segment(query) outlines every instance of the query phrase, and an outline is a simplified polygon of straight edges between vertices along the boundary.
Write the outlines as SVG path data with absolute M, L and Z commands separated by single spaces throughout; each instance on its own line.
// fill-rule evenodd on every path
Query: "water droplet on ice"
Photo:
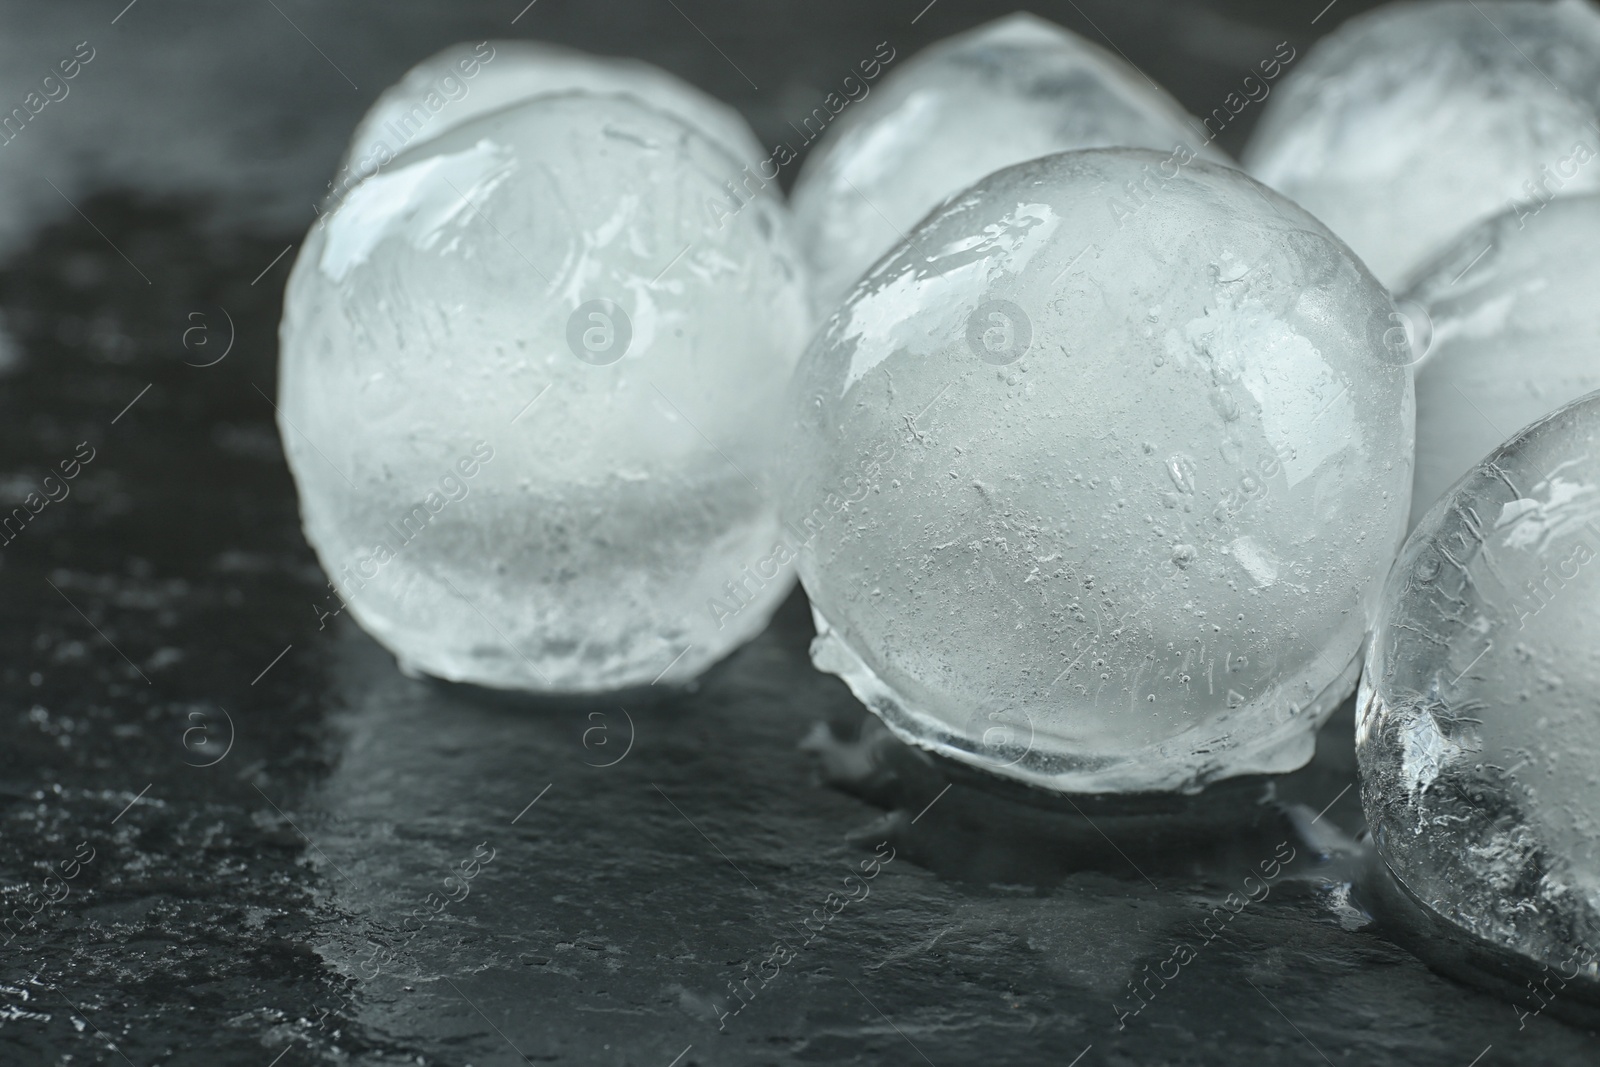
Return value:
M 1188 456 L 1180 453 L 1172 456 L 1168 461 L 1167 468 L 1169 476 L 1174 484 L 1179 490 L 1187 495 L 1194 495 L 1194 481 L 1195 461 Z

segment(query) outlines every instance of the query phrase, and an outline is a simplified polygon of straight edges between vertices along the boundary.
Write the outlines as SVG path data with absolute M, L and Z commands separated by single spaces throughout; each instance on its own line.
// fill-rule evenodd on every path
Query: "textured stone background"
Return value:
M 413 61 L 453 40 L 523 35 L 651 59 L 741 107 L 769 141 L 884 39 L 903 54 L 1005 10 L 955 1 L 735 3 L 719 0 L 540 0 L 517 19 L 521 3 L 188 3 L 0 4 L 0 102 L 6 105 L 84 38 L 97 50 L 72 90 L 0 151 L 0 488 L 11 501 L 86 440 L 97 452 L 65 500 L 50 504 L 0 555 L 0 885 L 9 912 L 64 861 L 94 851 L 61 898 L 0 950 L 0 1064 L 719 1064 L 1408 1064 L 1595 1063 L 1596 1037 L 1542 1015 L 1518 1029 L 1517 1006 L 1438 976 L 1378 934 L 1344 895 L 1347 838 L 1359 832 L 1348 707 L 1329 727 L 1314 765 L 1275 784 L 1245 783 L 1190 809 L 1136 813 L 1071 808 L 955 776 L 886 739 L 839 684 L 808 667 L 809 617 L 797 593 L 769 631 L 686 693 L 636 703 L 554 704 L 411 679 L 334 609 L 302 534 L 272 420 L 276 324 L 287 259 L 361 109 Z M 1208 112 L 1282 39 L 1301 47 L 1366 4 L 1308 4 L 1069 1 L 1033 9 L 1124 52 L 1196 112 Z M 1201 924 L 1252 871 L 1287 847 L 1296 853 L 1263 902 L 1249 905 L 1209 942 Z M 1181 941 L 1196 954 L 1135 1016 L 1129 985 L 1160 967 Z M 882 841 L 893 855 L 856 903 L 829 901 Z M 1237 151 L 1252 112 L 1223 141 Z M 473 879 L 445 881 L 476 854 Z

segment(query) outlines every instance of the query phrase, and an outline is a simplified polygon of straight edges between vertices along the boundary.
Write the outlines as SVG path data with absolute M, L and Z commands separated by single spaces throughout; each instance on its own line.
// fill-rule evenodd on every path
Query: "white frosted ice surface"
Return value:
M 1594 980 L 1600 941 L 1600 561 L 1600 399 L 1599 392 L 1574 402 L 1522 431 L 1482 462 L 1429 511 L 1408 541 L 1388 581 L 1358 701 L 1357 739 L 1363 803 L 1380 855 L 1415 899 L 1475 936 L 1562 970 L 1576 966 Z
M 1468 231 L 1422 271 L 1402 301 L 1402 308 L 1419 308 L 1418 325 L 1431 339 L 1431 347 L 1417 371 L 1417 456 L 1412 508 L 1413 526 L 1445 490 L 1515 432 L 1563 404 L 1600 386 L 1600 197 L 1583 193 L 1503 214 Z
M 1347 241 L 1382 281 L 1399 288 L 1414 268 L 1465 228 L 1518 202 L 1536 203 L 1554 194 L 1600 189 L 1600 10 L 1586 0 L 1439 0 L 1426 3 L 1395 3 L 1358 16 L 1315 45 L 1272 94 L 1243 158 L 1248 170 L 1313 213 Z
M 768 553 L 779 529 L 775 503 L 765 492 L 787 380 L 808 332 L 804 271 L 781 203 L 764 195 L 739 206 L 725 185 L 742 167 L 725 149 L 675 117 L 625 96 L 578 93 L 541 98 L 480 116 L 413 149 L 358 186 L 308 236 L 291 275 L 281 333 L 280 424 L 310 541 L 359 622 L 410 667 L 447 679 L 552 692 L 590 692 L 689 679 L 761 629 L 787 589 L 786 574 L 754 578 L 743 570 Z M 733 583 L 741 594 L 721 613 L 707 607 Z
M 863 98 L 847 104 L 806 159 L 792 194 L 795 216 L 815 280 L 815 302 L 820 313 L 829 313 L 865 270 L 940 202 L 1002 167 L 1064 150 L 1122 145 L 1170 151 L 1181 142 L 1221 162 L 1225 157 L 1206 145 L 1201 125 L 1127 63 L 1065 29 L 1035 16 L 1018 12 L 940 42 L 894 67 Z
M 422 144 L 481 115 L 535 96 L 579 90 L 600 93 L 627 93 L 700 129 L 745 163 L 757 160 L 764 154 L 739 112 L 654 65 L 634 59 L 595 56 L 554 45 L 531 41 L 497 40 L 453 45 L 420 62 L 380 95 L 358 125 L 333 183 L 335 199 L 405 149 Z
M 843 679 L 901 738 L 995 772 L 1061 791 L 1191 790 L 1228 775 L 1292 770 L 1311 757 L 1315 727 L 1352 688 L 1379 587 L 1403 535 L 1410 497 L 1413 408 L 1410 375 L 1389 341 L 1391 299 L 1344 245 L 1308 214 L 1237 171 L 1196 161 L 1164 172 L 1162 153 L 1119 148 L 1059 154 L 999 171 L 938 210 L 863 279 L 814 339 L 797 373 L 787 523 L 819 629 L 813 661 Z

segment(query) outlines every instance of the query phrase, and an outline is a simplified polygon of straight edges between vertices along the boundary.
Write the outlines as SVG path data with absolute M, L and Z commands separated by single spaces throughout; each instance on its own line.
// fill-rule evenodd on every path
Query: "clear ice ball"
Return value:
M 1593 163 L 1600 139 L 1600 10 L 1585 0 L 1526 2 L 1500 0 L 1438 0 L 1426 3 L 1397 3 L 1357 16 L 1312 48 L 1272 94 L 1243 159 L 1249 172 L 1305 207 L 1345 239 L 1382 281 L 1399 289 L 1414 268 L 1467 226 L 1518 203 L 1544 201 L 1556 194 L 1600 188 L 1600 165 Z
M 753 578 L 746 568 L 768 556 L 778 531 L 777 506 L 763 488 L 773 460 L 785 386 L 809 332 L 804 273 L 782 205 L 769 195 L 738 202 L 726 187 L 742 166 L 724 148 L 675 117 L 625 96 L 579 93 L 546 97 L 481 116 L 414 149 L 359 185 L 309 233 L 290 280 L 281 332 L 280 423 L 310 542 L 358 621 L 411 668 L 446 679 L 549 692 L 593 692 L 690 678 L 761 630 L 787 589 L 782 575 Z M 707 609 L 731 584 L 740 595 L 720 614 Z
M 1032 15 L 1018 12 L 938 43 L 898 66 L 890 65 L 881 83 L 858 82 L 864 95 L 846 105 L 830 125 L 806 123 L 805 136 L 823 135 L 803 165 L 792 198 L 799 231 L 815 280 L 815 304 L 821 314 L 829 312 L 865 271 L 941 201 L 1005 166 L 1064 150 L 1122 145 L 1171 151 L 1178 142 L 1204 148 L 1205 157 L 1225 160 L 1198 132 L 1201 125 L 1130 65 L 1062 27 Z
M 1600 943 L 1600 599 L 1600 402 L 1600 392 L 1574 402 L 1521 431 L 1472 470 L 1429 510 L 1407 542 L 1387 583 L 1358 701 L 1357 744 L 1363 803 L 1378 851 L 1395 877 L 1417 901 L 1476 937 L 1553 966 L 1567 966 L 1581 944 L 1589 947 L 1584 969 L 1593 980 Z
M 867 275 L 814 338 L 797 372 L 788 525 L 819 632 L 812 659 L 839 677 L 904 740 L 1011 777 L 1064 792 L 1195 790 L 1214 778 L 1295 769 L 1312 755 L 1315 728 L 1353 688 L 1379 587 L 1404 533 L 1411 480 L 1413 402 L 1409 372 L 1390 338 L 1392 301 L 1349 250 L 1312 216 L 1235 170 L 1139 149 L 1063 153 L 1005 169 L 951 200 Z
M 1583 194 L 1517 208 L 1471 229 L 1422 271 L 1399 305 L 1426 354 L 1417 371 L 1417 460 L 1412 502 L 1412 525 L 1450 486 L 1520 428 L 1573 399 L 1600 388 L 1600 202 L 1600 195 Z
M 342 198 L 354 184 L 387 165 L 393 158 L 482 115 L 536 96 L 573 91 L 629 94 L 696 127 L 746 162 L 758 159 L 764 154 L 739 112 L 663 70 L 641 60 L 593 56 L 573 49 L 532 41 L 496 40 L 453 45 L 418 63 L 379 96 L 357 126 L 332 186 L 334 200 Z

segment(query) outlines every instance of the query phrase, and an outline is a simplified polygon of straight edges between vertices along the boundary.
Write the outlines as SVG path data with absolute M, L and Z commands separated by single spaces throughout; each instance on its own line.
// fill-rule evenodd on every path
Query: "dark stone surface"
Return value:
M 0 880 L 7 912 L 59 897 L 0 949 L 0 1064 L 655 1064 L 1399 1064 L 1594 1063 L 1596 1037 L 1543 1014 L 1520 1027 L 1515 1003 L 1442 978 L 1378 933 L 1340 893 L 1359 865 L 1346 837 L 1360 831 L 1348 706 L 1329 727 L 1313 765 L 1276 783 L 1240 782 L 1196 803 L 1125 812 L 993 786 L 890 741 L 837 682 L 808 666 L 809 619 L 797 592 L 768 632 L 685 693 L 650 694 L 638 703 L 553 703 L 402 677 L 390 657 L 340 616 L 301 534 L 270 408 L 283 263 L 252 280 L 305 226 L 263 222 L 232 188 L 201 198 L 119 184 L 120 172 L 87 149 L 75 210 L 41 223 L 0 272 L 0 312 L 22 361 L 0 380 L 0 482 L 12 500 L 87 442 L 94 460 L 0 552 L 0 722 Z M 124 13 L 105 48 L 156 45 L 238 61 L 214 93 L 268 122 L 254 152 L 306 160 L 285 197 L 309 206 L 362 106 L 412 61 L 450 40 L 522 33 L 655 60 L 743 107 L 767 140 L 877 40 L 913 48 L 999 12 L 953 1 L 886 4 L 542 3 L 508 26 L 521 4 L 280 6 L 363 87 L 353 92 L 266 7 L 270 38 L 238 34 L 251 16 L 151 2 Z M 1102 3 L 1035 8 L 1093 37 L 1096 24 L 1200 113 L 1278 40 L 1310 41 L 1313 5 Z M 135 95 L 121 101 L 105 87 L 83 107 L 124 108 L 130 142 L 165 129 Z M 1246 894 L 1291 849 L 1267 896 L 1230 914 L 1227 894 Z M 107 12 L 83 3 L 49 15 L 103 26 Z M 36 49 L 47 59 L 72 32 L 52 32 Z M 1318 28 L 1362 6 L 1344 2 Z M 718 47 L 762 86 L 751 89 Z

